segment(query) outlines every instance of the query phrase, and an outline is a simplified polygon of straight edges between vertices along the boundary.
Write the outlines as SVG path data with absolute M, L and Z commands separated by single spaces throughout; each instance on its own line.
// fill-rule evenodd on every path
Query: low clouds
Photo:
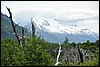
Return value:
M 10 7 L 11 11 L 12 12 L 14 21 L 17 23 L 21 22 L 21 25 L 24 25 L 29 22 L 30 18 L 34 18 L 36 16 L 40 16 L 48 18 L 53 18 L 59 20 L 61 20 L 61 23 L 66 24 L 74 24 L 81 28 L 87 28 L 91 30 L 92 31 L 99 33 L 99 1 L 1 1 L 1 12 L 9 16 L 9 14 L 6 8 L 7 7 L 5 6 Z
M 66 19 L 70 20 L 74 19 L 72 20 L 76 19 L 74 20 L 79 19 L 85 19 L 89 18 L 87 19 L 94 17 L 98 17 L 99 14 L 98 13 L 100 12 L 96 11 L 84 9 L 74 8 L 65 8 L 61 10 L 56 13 L 58 18 L 64 17 L 61 19 Z
M 59 20 L 63 20 L 61 21 L 66 20 L 66 22 L 66 23 L 69 23 L 71 22 L 69 22 L 67 22 L 67 20 L 70 21 L 71 20 L 72 21 L 73 20 L 74 21 L 75 19 L 75 22 L 72 22 L 71 23 L 72 24 L 76 24 L 78 27 L 83 28 L 87 28 L 91 30 L 92 31 L 99 33 L 99 11 L 89 10 L 85 9 L 73 8 L 70 7 L 66 8 L 68 7 L 64 8 L 57 9 L 55 8 L 56 9 L 52 8 L 45 8 L 47 7 L 43 8 L 42 7 L 40 8 L 31 8 L 27 10 L 24 10 L 20 11 L 15 14 L 14 15 L 15 19 L 17 19 L 16 22 L 18 20 L 19 16 L 18 18 L 15 18 L 20 15 L 20 19 L 21 18 L 25 18 L 23 17 L 28 18 L 24 20 L 29 20 L 31 17 L 40 16 L 48 18 L 53 18 Z
M 71 20 L 72 22 L 72 20 L 75 21 L 70 23 L 72 24 L 74 24 L 81 28 L 87 28 L 94 32 L 100 33 L 99 32 L 99 11 L 90 10 L 84 9 L 75 8 L 75 9 L 70 8 L 66 8 L 58 12 L 56 17 L 59 19 L 64 20 L 66 20 L 66 22 L 67 24 L 67 20 Z M 77 21 L 76 22 L 76 20 L 77 20 Z M 69 23 L 71 22 L 68 22 Z
M 76 22 L 77 26 L 83 29 L 83 28 L 87 28 L 94 32 L 99 33 L 99 20 L 95 19 L 87 19 L 89 20 L 84 20 Z

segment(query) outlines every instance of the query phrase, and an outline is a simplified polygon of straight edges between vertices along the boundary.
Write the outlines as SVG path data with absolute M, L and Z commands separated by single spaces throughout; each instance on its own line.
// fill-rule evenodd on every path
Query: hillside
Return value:
M 48 42 L 42 38 L 37 36 L 37 35 L 33 37 L 29 37 L 25 38 L 25 42 L 22 46 L 18 44 L 19 43 L 15 40 L 15 37 L 13 33 L 11 23 L 9 19 L 6 15 L 1 14 L 2 20 L 1 25 L 2 23 L 1 32 L 2 39 L 1 42 L 1 65 L 4 66 L 98 66 L 99 64 L 99 40 L 98 40 L 94 42 L 90 42 L 88 39 L 87 42 L 79 43 L 77 43 L 73 42 L 69 43 L 69 38 L 64 39 L 63 44 L 53 43 Z M 22 27 L 20 26 L 17 27 L 17 31 L 20 35 Z M 50 26 L 50 25 L 48 22 L 47 24 L 43 23 L 43 25 Z M 40 26 L 40 30 L 44 30 L 41 25 Z M 26 33 L 24 34 L 28 33 L 26 29 Z M 46 19 L 45 22 L 47 22 Z M 83 32 L 85 31 L 84 29 Z M 54 36 L 53 33 L 52 35 Z M 80 54 L 81 52 L 81 56 Z M 83 59 L 80 59 L 81 58 Z
M 88 41 L 83 43 L 79 43 L 77 44 L 73 42 L 74 43 L 68 43 L 68 45 L 64 44 L 60 44 L 62 45 L 60 47 L 58 43 L 49 43 L 45 41 L 44 40 L 37 37 L 31 37 L 26 39 L 25 44 L 24 44 L 21 46 L 20 47 L 17 41 L 11 39 L 1 40 L 1 65 L 4 66 L 98 66 L 99 64 L 99 40 L 95 42 L 90 42 Z M 82 53 L 83 57 L 83 62 L 80 61 L 80 55 L 78 53 L 78 48 L 75 46 L 79 45 L 81 53 Z M 59 50 L 61 47 L 61 54 L 59 54 Z M 57 64 L 55 63 L 59 62 L 62 64 Z M 58 57 L 58 53 L 60 56 Z M 57 60 L 57 56 L 58 58 L 58 62 Z
M 77 27 L 77 25 L 66 25 L 68 24 L 65 25 L 61 24 L 59 20 L 52 18 L 43 17 L 39 16 L 35 16 L 37 17 L 33 17 L 32 21 L 36 29 L 36 33 L 34 33 L 38 36 L 42 36 L 46 41 L 53 43 L 63 43 L 65 37 L 67 36 L 69 40 L 69 42 L 74 42 L 79 43 L 80 42 L 84 42 L 88 40 L 92 42 L 94 42 L 99 39 L 99 34 L 90 30 L 87 28 L 85 28 L 81 29 L 81 27 Z M 31 25 L 30 20 L 29 23 L 24 27 L 28 29 L 27 30 L 31 33 L 32 32 L 31 28 Z M 67 21 L 66 22 L 67 24 Z
M 16 39 L 16 38 L 12 29 L 11 21 L 10 20 L 8 16 L 1 13 L 1 39 L 5 39 L 9 38 Z M 27 32 L 27 31 L 24 27 L 20 26 L 18 26 L 16 27 L 18 34 L 21 34 L 21 29 L 24 28 L 26 34 Z M 30 34 L 26 35 L 29 36 L 29 35 Z M 15 23 L 14 22 L 14 24 L 15 24 Z
M 19 66 L 27 66 L 25 67 L 34 66 L 60 66 L 99 66 L 99 1 L 61 1 L 63 2 L 59 1 L 1 1 L 1 66 L 14 66 L 18 67 Z

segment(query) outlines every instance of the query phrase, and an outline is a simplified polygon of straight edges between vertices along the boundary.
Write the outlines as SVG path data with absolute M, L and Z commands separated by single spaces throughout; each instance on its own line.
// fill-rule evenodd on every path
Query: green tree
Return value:
M 68 38 L 66 36 L 65 39 L 64 44 L 68 44 Z

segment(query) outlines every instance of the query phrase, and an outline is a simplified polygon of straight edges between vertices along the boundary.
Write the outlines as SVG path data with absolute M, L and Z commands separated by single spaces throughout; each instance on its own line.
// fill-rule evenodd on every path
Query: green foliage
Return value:
M 56 62 L 56 60 L 58 52 L 59 44 L 57 43 L 50 43 L 46 42 L 43 38 L 41 40 L 41 37 L 38 37 L 34 35 L 33 37 L 26 38 L 25 40 L 25 44 L 24 44 L 21 46 L 19 46 L 18 42 L 15 40 L 11 40 L 16 38 L 14 37 L 16 36 L 14 36 L 10 19 L 9 20 L 8 16 L 4 15 L 1 12 L 1 39 L 5 39 L 6 40 L 1 40 L 1 65 L 4 66 L 54 66 L 54 65 Z M 80 63 L 79 63 L 78 59 L 76 62 L 73 62 L 71 61 L 66 64 L 61 57 L 59 60 L 63 65 L 57 65 L 60 66 L 99 66 L 99 40 L 98 40 L 95 42 L 90 42 L 88 39 L 87 42 L 79 43 L 76 44 L 75 42 L 69 43 L 68 44 L 68 39 L 66 36 L 65 39 L 64 44 L 60 45 L 63 47 L 61 47 L 62 51 L 62 55 L 64 55 L 63 52 L 63 48 L 68 49 L 75 49 L 78 44 L 79 46 L 79 47 L 85 50 L 90 50 L 91 53 L 89 54 L 92 58 L 93 56 L 93 60 L 90 60 L 84 59 L 84 62 Z M 17 26 L 16 29 L 18 34 L 20 34 L 23 27 L 19 26 Z M 25 29 L 24 28 L 25 32 L 26 33 L 27 33 L 27 30 Z M 13 38 L 11 39 L 6 39 L 8 38 Z M 27 35 L 29 36 L 30 34 Z M 15 23 L 14 24 L 15 26 Z M 26 34 L 25 35 L 27 36 Z
M 64 44 L 68 44 L 68 38 L 66 36 L 65 39 Z
M 49 43 L 38 37 L 34 36 L 35 37 L 30 37 L 25 39 L 25 44 L 24 44 L 21 46 L 19 46 L 17 41 L 11 39 L 1 40 L 1 65 L 4 66 L 54 66 L 55 62 L 56 64 L 56 59 L 58 52 L 54 52 L 54 51 L 58 51 L 59 45 L 58 43 Z M 81 48 L 89 50 L 93 53 L 89 55 L 91 55 L 92 56 L 93 54 L 93 60 L 90 60 L 90 61 L 86 59 L 84 59 L 84 62 L 79 64 L 79 61 L 77 61 L 73 63 L 74 62 L 68 62 L 67 64 L 63 61 L 64 60 L 60 58 L 59 61 L 64 65 L 57 65 L 60 66 L 99 66 L 99 49 L 98 44 L 99 46 L 99 41 L 95 41 L 97 42 L 88 42 L 80 43 L 76 44 L 75 42 L 69 43 L 67 44 L 69 45 L 62 44 L 62 48 L 65 47 L 67 48 L 65 49 L 74 49 L 71 47 L 74 47 L 75 49 L 76 45 L 79 45 Z M 90 47 L 87 47 L 88 46 Z
M 1 39 L 8 39 L 6 38 L 16 39 L 15 35 L 14 34 L 12 25 L 10 20 L 8 16 L 1 13 Z M 22 31 L 22 27 L 23 28 L 25 33 L 28 33 L 24 35 L 26 36 L 30 36 L 32 34 L 29 34 L 27 29 L 23 27 L 21 26 L 18 25 L 16 28 L 18 34 L 21 34 Z M 14 21 L 14 25 L 17 25 L 15 23 Z
M 29 38 L 28 40 L 30 41 L 26 41 L 26 42 L 22 47 L 18 45 L 19 44 L 15 41 L 10 39 L 5 40 L 1 40 L 1 65 L 4 66 L 42 66 L 46 65 L 50 66 L 54 64 L 54 58 L 52 58 L 52 57 L 48 51 L 47 48 L 48 50 L 48 43 L 47 42 L 43 42 L 40 40 L 37 39 L 39 38 Z

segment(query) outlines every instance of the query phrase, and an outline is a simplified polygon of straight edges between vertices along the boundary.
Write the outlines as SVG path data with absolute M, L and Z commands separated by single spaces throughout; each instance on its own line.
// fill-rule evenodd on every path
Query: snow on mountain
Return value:
M 77 42 L 86 41 L 86 40 L 95 41 L 97 38 L 98 40 L 99 35 L 97 33 L 93 32 L 86 28 L 87 29 L 82 29 L 78 27 L 76 26 L 78 25 L 73 25 L 67 26 L 69 25 L 63 25 L 53 18 L 46 18 L 38 16 L 36 18 L 35 16 L 32 20 L 33 24 L 34 24 L 36 29 L 36 34 L 37 32 L 39 36 L 40 35 L 44 37 L 44 39 L 50 42 L 54 42 L 59 43 L 57 42 L 63 43 L 65 37 L 67 36 L 70 42 L 75 42 L 73 41 Z M 31 23 L 30 22 L 26 25 L 27 29 L 29 29 L 31 32 Z M 87 37 L 84 37 L 85 36 Z

